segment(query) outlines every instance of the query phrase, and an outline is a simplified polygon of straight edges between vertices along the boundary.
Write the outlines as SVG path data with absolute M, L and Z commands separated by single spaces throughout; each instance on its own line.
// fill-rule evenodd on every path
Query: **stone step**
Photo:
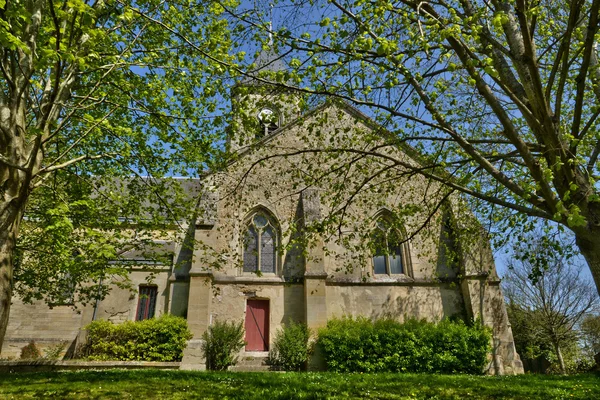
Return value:
M 239 356 L 238 360 L 236 365 L 229 368 L 230 371 L 249 372 L 265 371 L 269 371 L 270 367 L 267 363 L 268 356 Z
M 267 357 L 239 357 L 237 363 L 237 365 L 247 365 L 251 366 L 258 365 L 266 365 L 267 363 Z
M 234 372 L 266 372 L 270 371 L 270 366 L 268 365 L 237 365 L 233 366 L 229 366 L 228 370 Z

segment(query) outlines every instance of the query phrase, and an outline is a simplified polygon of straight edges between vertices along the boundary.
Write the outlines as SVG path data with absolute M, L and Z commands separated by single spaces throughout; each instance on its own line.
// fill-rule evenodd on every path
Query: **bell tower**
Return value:
M 228 149 L 232 152 L 238 151 L 270 135 L 300 116 L 300 104 L 301 96 L 291 88 L 282 78 L 285 73 L 285 64 L 272 48 L 261 50 L 253 65 L 255 67 L 239 82 L 232 89 L 232 122 L 229 128 L 228 141 Z M 282 82 L 280 85 L 271 82 Z

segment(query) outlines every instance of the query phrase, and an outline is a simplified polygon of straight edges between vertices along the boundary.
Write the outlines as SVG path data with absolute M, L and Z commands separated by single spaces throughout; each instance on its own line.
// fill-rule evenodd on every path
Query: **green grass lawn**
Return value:
M 17 373 L 0 375 L 0 399 L 40 399 L 47 398 L 70 399 L 109 399 L 113 398 L 160 399 L 206 398 L 211 399 L 326 399 L 370 398 L 375 399 L 547 399 L 600 399 L 600 376 L 591 374 L 571 376 L 544 376 L 530 375 L 499 377 L 456 375 L 391 374 L 280 373 L 221 373 L 143 370 L 111 370 L 105 371 L 56 372 L 52 373 Z

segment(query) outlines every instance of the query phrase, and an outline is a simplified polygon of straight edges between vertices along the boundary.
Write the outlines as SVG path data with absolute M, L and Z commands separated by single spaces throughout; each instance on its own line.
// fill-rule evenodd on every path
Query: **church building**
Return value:
M 493 350 L 488 372 L 500 374 L 523 373 L 522 365 L 516 352 L 489 241 L 462 198 L 440 183 L 416 173 L 422 156 L 410 146 L 398 143 L 384 128 L 357 109 L 341 101 L 328 101 L 309 110 L 295 91 L 263 84 L 261 79 L 246 78 L 231 90 L 233 115 L 227 145 L 233 160 L 222 170 L 186 183 L 191 196 L 198 197 L 197 216 L 184 231 L 160 241 L 161 250 L 172 254 L 172 262 L 150 263 L 141 259 L 131 267 L 130 279 L 137 290 L 133 292 L 115 287 L 105 299 L 75 311 L 69 306 L 30 305 L 14 299 L 2 357 L 17 356 L 22 346 L 33 340 L 43 347 L 62 342 L 74 347 L 83 328 L 94 319 L 106 319 L 116 322 L 151 318 L 167 313 L 186 317 L 193 335 L 181 365 L 202 370 L 201 336 L 215 320 L 244 322 L 247 342 L 244 354 L 265 354 L 270 351 L 276 331 L 289 321 L 304 322 L 315 332 L 332 318 L 346 316 L 391 317 L 401 321 L 410 318 L 438 321 L 445 318 L 479 319 L 493 331 Z M 256 62 L 258 73 L 276 73 L 284 68 L 273 54 L 265 51 Z

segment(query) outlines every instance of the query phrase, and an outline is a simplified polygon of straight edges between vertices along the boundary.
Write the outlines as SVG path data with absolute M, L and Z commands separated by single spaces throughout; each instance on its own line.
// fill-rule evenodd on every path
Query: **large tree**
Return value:
M 379 137 L 361 137 L 357 139 L 365 157 L 380 158 L 381 170 L 396 167 L 412 170 L 471 197 L 481 216 L 488 218 L 491 224 L 507 231 L 521 225 L 530 229 L 536 219 L 552 221 L 571 230 L 599 288 L 600 284 L 600 162 L 600 133 L 597 123 L 600 112 L 600 74 L 597 51 L 600 1 L 498 0 L 421 1 L 403 0 L 278 0 L 272 12 L 262 1 L 260 9 L 252 9 L 244 2 L 236 7 L 229 2 L 221 2 L 229 20 L 237 24 L 241 46 L 246 46 L 250 31 L 262 40 L 262 47 L 273 48 L 288 69 L 278 71 L 271 67 L 254 76 L 258 81 L 299 90 L 317 97 L 332 96 L 352 102 L 391 131 L 387 145 L 409 143 L 425 155 L 418 165 L 391 157 L 384 150 Z M 321 150 L 334 154 L 345 150 L 332 143 L 330 148 Z
M 114 0 L 0 0 L 0 213 L 0 349 L 6 329 L 14 283 L 15 263 L 23 293 L 33 298 L 59 296 L 62 289 L 51 289 L 54 282 L 73 280 L 99 279 L 110 270 L 99 266 L 119 256 L 117 245 L 140 235 L 124 233 L 109 241 L 109 233 L 146 229 L 152 218 L 167 215 L 178 202 L 163 198 L 178 191 L 153 176 L 196 174 L 214 160 L 211 154 L 222 133 L 210 127 L 221 122 L 219 76 L 223 72 L 214 59 L 230 62 L 226 24 L 213 18 L 210 4 L 181 1 L 144 0 L 133 2 Z M 205 50 L 201 53 L 189 47 L 185 40 L 191 40 Z M 82 297 L 93 288 L 92 283 L 80 286 Z M 172 221 L 183 220 L 181 216 L 168 215 Z M 38 293 L 26 290 L 28 286 L 41 289 Z M 28 238 L 19 238 L 24 231 Z M 145 179 L 130 179 L 141 175 Z
M 537 345 L 542 348 L 532 355 L 540 355 L 542 349 L 547 346 L 553 349 L 562 374 L 567 372 L 563 351 L 579 340 L 578 328 L 587 316 L 597 312 L 600 302 L 593 284 L 582 273 L 582 265 L 566 259 L 556 252 L 556 243 L 538 234 L 529 236 L 517 246 L 514 259 L 509 263 L 509 270 L 503 279 L 503 287 L 508 303 L 509 313 L 517 318 L 517 332 L 515 336 L 515 342 Z M 517 333 L 522 333 L 526 337 L 518 337 Z

